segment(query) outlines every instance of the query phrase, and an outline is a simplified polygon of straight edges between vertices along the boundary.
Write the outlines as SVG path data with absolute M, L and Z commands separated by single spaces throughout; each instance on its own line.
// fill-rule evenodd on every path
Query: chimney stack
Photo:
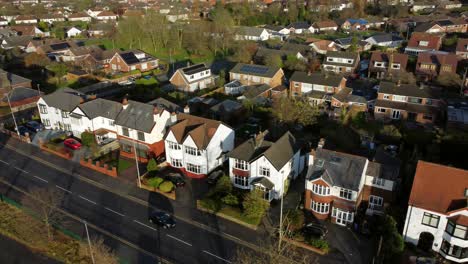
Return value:
M 190 114 L 190 106 L 189 108 L 188 103 L 184 108 L 184 113 L 186 114 Z
M 122 101 L 123 109 L 125 110 L 128 106 L 128 101 L 127 96 L 125 96 Z
M 326 142 L 325 138 L 320 138 L 320 140 L 319 140 L 317 148 L 321 148 L 320 149 L 324 147 L 325 146 L 325 142 Z

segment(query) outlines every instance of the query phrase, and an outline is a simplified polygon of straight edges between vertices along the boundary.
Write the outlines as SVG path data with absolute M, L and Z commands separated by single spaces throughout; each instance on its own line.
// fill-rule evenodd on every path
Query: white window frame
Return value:
M 341 188 L 340 191 L 339 197 L 344 199 L 347 200 L 352 200 L 353 195 L 353 191 L 352 190 L 344 189 L 346 188 Z
M 196 148 L 188 146 L 184 146 L 185 152 L 187 154 L 194 156 L 201 156 L 201 151 Z
M 383 99 L 387 100 L 391 100 L 391 95 L 389 94 L 384 94 L 383 97 Z
M 39 104 L 39 110 L 40 114 L 48 114 L 48 110 L 46 105 L 42 104 Z
M 313 201 L 312 200 L 311 207 L 312 211 L 313 211 L 320 214 L 327 214 L 329 213 L 330 205 L 329 203 L 321 203 Z
M 384 200 L 383 198 L 378 196 L 370 195 L 369 198 L 369 207 L 378 206 L 383 206 L 383 200 Z
M 239 170 L 248 171 L 249 169 L 249 164 L 248 162 L 243 160 L 235 159 L 234 166 L 234 168 Z
M 386 108 L 378 108 L 380 107 L 376 108 L 377 112 L 380 113 L 386 113 Z
M 380 186 L 384 186 L 385 184 L 385 179 L 381 178 L 374 177 L 372 181 L 372 184 L 375 185 Z
M 48 119 L 42 119 L 42 123 L 45 124 L 43 125 L 47 127 L 51 125 L 50 122 L 50 120 Z
M 313 193 L 322 196 L 326 196 L 330 195 L 330 188 L 327 186 L 325 186 L 317 184 L 313 184 L 312 187 L 312 189 Z
M 202 173 L 201 172 L 201 167 L 200 165 L 190 164 L 192 163 L 187 163 L 186 166 L 186 170 L 193 173 L 198 174 Z
M 266 177 L 270 177 L 271 173 L 270 175 L 270 168 L 262 166 L 259 166 L 259 175 L 262 176 Z
M 182 160 L 180 159 L 171 158 L 171 165 L 174 167 L 178 168 L 183 167 Z
M 175 142 L 169 141 L 167 141 L 168 145 L 169 148 L 175 150 L 179 150 L 181 149 L 181 145 Z
M 249 186 L 249 177 L 245 177 L 237 175 L 234 175 L 234 184 L 240 186 L 246 187 Z

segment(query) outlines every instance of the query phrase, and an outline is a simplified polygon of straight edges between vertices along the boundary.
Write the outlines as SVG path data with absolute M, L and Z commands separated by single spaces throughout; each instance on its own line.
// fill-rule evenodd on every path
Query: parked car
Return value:
M 156 225 L 161 226 L 166 229 L 169 228 L 174 228 L 176 224 L 175 221 L 172 216 L 164 212 L 160 211 L 156 211 L 151 214 L 149 218 L 149 222 Z
M 64 140 L 64 144 L 65 146 L 74 150 L 76 150 L 81 148 L 81 143 L 76 140 L 72 138 L 67 138 L 69 139 Z
M 31 132 L 27 127 L 23 126 L 18 126 L 18 131 L 21 136 L 25 136 L 26 133 L 29 133 L 30 135 Z
M 43 130 L 43 128 L 44 128 L 42 124 L 36 121 L 28 121 L 25 125 L 28 129 L 34 132 L 37 132 Z
M 223 174 L 223 171 L 222 170 L 218 170 L 213 172 L 208 176 L 207 181 L 207 183 L 210 184 L 215 184 L 218 180 Z
M 318 223 L 306 223 L 302 229 L 303 234 L 317 237 L 322 238 L 328 233 L 328 231 L 325 226 L 322 225 Z
M 146 75 L 142 77 L 144 78 L 142 79 L 149 80 L 153 77 L 150 75 Z
M 170 181 L 177 187 L 183 187 L 185 186 L 185 182 L 182 175 L 178 173 L 172 173 L 164 177 L 164 179 Z

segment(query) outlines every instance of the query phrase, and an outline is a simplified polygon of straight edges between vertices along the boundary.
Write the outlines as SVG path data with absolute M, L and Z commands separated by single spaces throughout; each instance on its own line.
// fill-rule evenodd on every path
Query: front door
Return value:
M 400 119 L 400 114 L 401 114 L 400 110 L 392 110 L 392 118 L 395 119 Z

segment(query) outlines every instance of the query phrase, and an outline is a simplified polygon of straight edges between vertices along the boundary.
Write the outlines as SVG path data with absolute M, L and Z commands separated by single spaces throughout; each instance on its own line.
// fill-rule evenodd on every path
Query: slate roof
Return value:
M 5 78 L 10 81 L 12 86 L 14 86 L 20 84 L 30 84 L 31 82 L 31 80 L 27 78 L 11 73 L 6 71 L 2 69 L 0 69 L 0 78 Z M 0 82 L 1 85 L 4 82 Z M 4 87 L 0 87 L 1 88 L 6 88 Z
M 250 75 L 273 78 L 272 77 L 280 70 L 280 68 L 276 67 L 267 67 L 269 66 L 251 64 L 237 63 L 231 70 L 230 72 L 234 73 Z M 254 68 L 254 71 L 250 70 Z
M 265 29 L 261 28 L 254 27 L 240 26 L 242 27 L 238 27 L 237 30 L 238 34 L 248 36 L 253 36 L 260 37 L 260 36 Z
M 259 85 L 255 85 L 245 86 L 245 90 L 243 94 L 246 98 L 250 98 L 251 99 L 256 97 L 267 91 L 272 88 L 267 84 L 257 84 Z
M 201 72 L 203 72 L 210 69 L 203 63 L 201 63 L 199 64 L 191 65 L 180 69 L 184 74 L 189 75 L 195 74 Z
M 178 113 L 177 116 L 178 123 L 170 127 L 169 131 L 171 131 L 176 139 L 177 143 L 182 144 L 189 135 L 192 138 L 196 145 L 198 149 L 205 149 L 218 129 L 219 125 L 223 124 L 222 122 L 210 119 L 195 116 L 182 113 Z
M 150 133 L 153 128 L 155 123 L 153 113 L 154 115 L 154 106 L 136 101 L 128 100 L 128 104 L 126 108 L 122 110 L 115 120 L 115 124 L 118 125 L 129 128 L 134 129 L 145 132 Z
M 302 29 L 308 29 L 310 26 L 311 25 L 307 22 L 303 21 L 301 22 L 295 22 L 288 25 L 287 28 Z
M 358 192 L 361 177 L 366 165 L 367 159 L 364 157 L 354 155 L 325 149 L 321 148 L 317 148 L 315 152 L 314 161 L 314 166 L 313 164 L 309 180 L 314 180 L 321 177 L 331 185 L 348 189 Z
M 234 112 L 241 109 L 243 106 L 242 104 L 236 101 L 230 100 L 231 99 L 227 99 L 211 107 L 210 110 L 214 112 L 221 113 L 229 113 Z
M 291 81 L 297 82 L 314 84 L 327 86 L 338 87 L 343 79 L 343 77 L 338 75 L 327 74 L 317 73 L 307 74 L 309 73 L 299 71 L 295 71 L 291 77 L 290 80 Z
M 427 98 L 440 99 L 440 92 L 433 89 L 428 86 L 419 86 L 412 84 L 402 84 L 398 85 L 395 83 L 387 81 L 382 81 L 380 84 L 379 93 L 399 95 L 409 96 L 423 98 Z
M 78 106 L 84 113 L 88 117 L 91 119 L 98 117 L 104 117 L 110 119 L 115 120 L 118 115 L 122 109 L 122 104 L 117 102 L 112 101 L 99 98 L 94 100 L 83 103 Z
M 280 138 L 276 142 L 272 142 L 264 140 L 256 139 L 250 139 L 240 145 L 229 153 L 228 156 L 234 158 L 251 162 L 263 156 L 268 159 L 270 163 L 274 166 L 277 171 L 281 170 L 284 166 L 300 149 L 299 145 L 294 136 L 288 131 Z
M 368 37 L 373 39 L 378 43 L 380 43 L 394 41 L 403 41 L 403 38 L 400 37 L 396 35 L 392 34 L 377 34 L 370 37 Z
M 146 103 L 152 105 L 154 105 L 153 106 L 164 109 L 172 113 L 175 112 L 183 112 L 183 108 L 180 106 L 168 100 L 161 97 Z
M 12 89 L 9 93 L 9 98 L 10 102 L 14 102 L 21 101 L 26 99 L 38 97 L 40 93 L 36 90 L 30 88 L 24 87 L 19 87 Z M 8 100 L 5 95 L 5 97 L 1 100 L 4 102 L 8 102 Z
M 274 183 L 271 182 L 268 178 L 264 177 L 260 177 L 253 179 L 251 183 L 254 184 L 260 184 L 266 188 L 270 190 L 274 188 Z
M 50 94 L 43 96 L 42 99 L 46 102 L 48 106 L 54 107 L 65 111 L 70 112 L 84 100 L 87 96 L 77 91 L 70 88 L 65 88 L 56 91 Z

